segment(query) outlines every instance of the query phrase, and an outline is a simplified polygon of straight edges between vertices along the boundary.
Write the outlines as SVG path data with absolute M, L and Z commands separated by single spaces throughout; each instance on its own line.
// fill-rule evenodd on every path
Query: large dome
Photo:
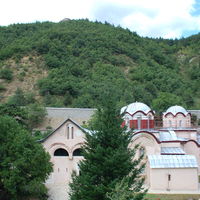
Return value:
M 144 112 L 146 114 L 151 111 L 150 107 L 143 103 L 139 102 L 136 102 L 132 103 L 128 105 L 121 108 L 121 114 L 125 112 L 126 112 L 132 115 L 137 112 L 140 111 Z
M 188 113 L 188 111 L 186 111 L 186 109 L 181 106 L 175 105 L 177 106 L 172 106 L 168 108 L 166 112 L 164 112 L 164 116 L 165 115 L 169 113 L 171 113 L 175 116 L 177 113 L 181 113 L 185 115 L 185 117 Z

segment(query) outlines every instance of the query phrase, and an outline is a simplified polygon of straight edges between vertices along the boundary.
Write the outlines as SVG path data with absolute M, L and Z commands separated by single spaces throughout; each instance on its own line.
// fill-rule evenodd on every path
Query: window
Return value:
M 54 152 L 54 156 L 69 156 L 68 152 L 64 149 L 60 148 L 58 149 Z
M 68 125 L 67 126 L 67 131 L 66 129 L 67 135 L 67 139 L 74 139 L 74 127 L 70 124 Z
M 138 127 L 136 128 L 141 129 L 141 122 L 142 116 L 138 116 L 137 119 L 138 120 L 137 123 Z
M 74 156 L 82 156 L 82 151 L 79 147 L 78 149 L 74 150 L 73 155 Z
M 182 120 L 180 120 L 179 123 L 179 127 L 182 127 Z
M 67 139 L 69 139 L 69 127 L 67 127 Z
M 150 129 L 151 116 L 150 114 L 148 117 L 147 128 Z
M 172 127 L 172 123 L 170 119 L 169 122 L 169 127 Z
M 139 150 L 139 156 L 144 156 L 145 154 L 145 148 L 143 147 L 142 146 Z
M 71 139 L 74 139 L 74 129 L 75 128 L 71 127 Z

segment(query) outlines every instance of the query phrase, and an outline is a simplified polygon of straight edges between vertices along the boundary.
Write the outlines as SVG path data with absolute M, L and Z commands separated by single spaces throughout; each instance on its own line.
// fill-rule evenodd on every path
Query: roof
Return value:
M 178 155 L 183 155 L 186 153 L 179 147 L 161 147 L 161 154 L 164 155 L 165 154 L 166 155 L 167 154 L 172 155 L 172 154 L 176 155 L 180 154 Z
M 175 116 L 176 114 L 181 113 L 185 115 L 185 116 L 190 113 L 187 111 L 186 110 L 186 109 L 181 106 L 175 105 L 177 106 L 172 106 L 168 108 L 166 112 L 162 113 L 165 115 L 169 114 L 170 113 Z
M 174 133 L 176 132 L 172 130 L 168 130 L 166 131 L 160 131 L 159 134 L 159 140 L 162 141 L 186 141 L 186 139 L 185 138 L 177 137 L 176 133 Z
M 97 109 L 91 108 L 62 108 L 46 107 L 47 114 L 44 120 L 39 127 L 36 128 L 41 130 L 46 129 L 46 127 L 52 127 L 52 129 L 56 129 L 62 122 L 69 118 L 75 121 L 79 124 L 84 124 L 84 122 L 86 122 L 91 119 L 92 115 L 94 114 Z
M 121 108 L 121 114 L 125 112 L 126 112 L 132 115 L 137 112 L 140 111 L 141 111 L 146 114 L 150 112 L 151 111 L 152 111 L 150 108 L 150 107 L 143 103 L 139 102 L 135 102 L 133 103 L 132 103 L 128 105 Z
M 197 129 L 198 128 L 188 127 L 165 127 L 163 128 L 159 128 L 160 131 L 166 131 L 170 130 L 179 131 L 195 131 L 196 133 Z
M 196 160 L 195 156 L 191 155 L 149 155 L 148 158 L 150 164 L 150 168 L 198 168 L 197 160 Z

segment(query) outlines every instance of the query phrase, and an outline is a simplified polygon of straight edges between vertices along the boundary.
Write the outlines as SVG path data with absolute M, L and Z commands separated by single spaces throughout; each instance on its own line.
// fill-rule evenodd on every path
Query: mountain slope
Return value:
M 199 35 L 193 36 L 189 38 L 178 40 L 170 40 L 143 38 L 132 32 L 109 24 L 104 24 L 97 22 L 90 22 L 87 20 L 70 20 L 65 22 L 55 23 L 48 22 L 42 23 L 12 25 L 7 27 L 0 27 L 0 78 L 2 70 L 9 69 L 16 75 L 14 66 L 7 64 L 12 61 L 15 65 L 23 65 L 25 58 L 29 60 L 29 70 L 21 81 L 22 86 L 30 75 L 31 71 L 35 71 L 34 78 L 30 87 L 35 91 L 38 101 L 46 105 L 51 106 L 90 107 L 95 107 L 102 102 L 103 94 L 105 90 L 116 97 L 120 106 L 135 101 L 141 101 L 153 106 L 154 109 L 160 110 L 165 108 L 171 104 L 178 104 L 192 108 L 199 108 L 200 104 L 200 99 L 199 82 L 200 78 Z M 2 99 L 7 100 L 7 90 L 15 85 L 13 80 L 8 82 L 5 78 L 1 80 L 0 87 Z M 1 91 L 1 85 L 5 86 Z M 23 87 L 26 93 L 28 89 Z

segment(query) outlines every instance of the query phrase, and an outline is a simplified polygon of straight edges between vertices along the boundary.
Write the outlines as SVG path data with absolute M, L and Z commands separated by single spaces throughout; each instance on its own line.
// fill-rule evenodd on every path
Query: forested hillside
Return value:
M 143 38 L 127 29 L 126 30 L 120 27 L 115 27 L 107 23 L 93 22 L 86 20 L 70 20 L 58 23 L 47 22 L 43 23 L 23 24 L 11 25 L 7 27 L 0 27 L 0 90 L 1 102 L 7 101 L 21 105 L 25 105 L 37 101 L 42 104 L 47 106 L 72 107 L 95 107 L 101 103 L 104 91 L 108 92 L 116 97 L 120 107 L 134 101 L 141 101 L 149 105 L 154 109 L 160 111 L 171 105 L 179 104 L 189 109 L 200 109 L 200 103 L 200 34 L 185 39 L 177 40 L 171 40 Z

